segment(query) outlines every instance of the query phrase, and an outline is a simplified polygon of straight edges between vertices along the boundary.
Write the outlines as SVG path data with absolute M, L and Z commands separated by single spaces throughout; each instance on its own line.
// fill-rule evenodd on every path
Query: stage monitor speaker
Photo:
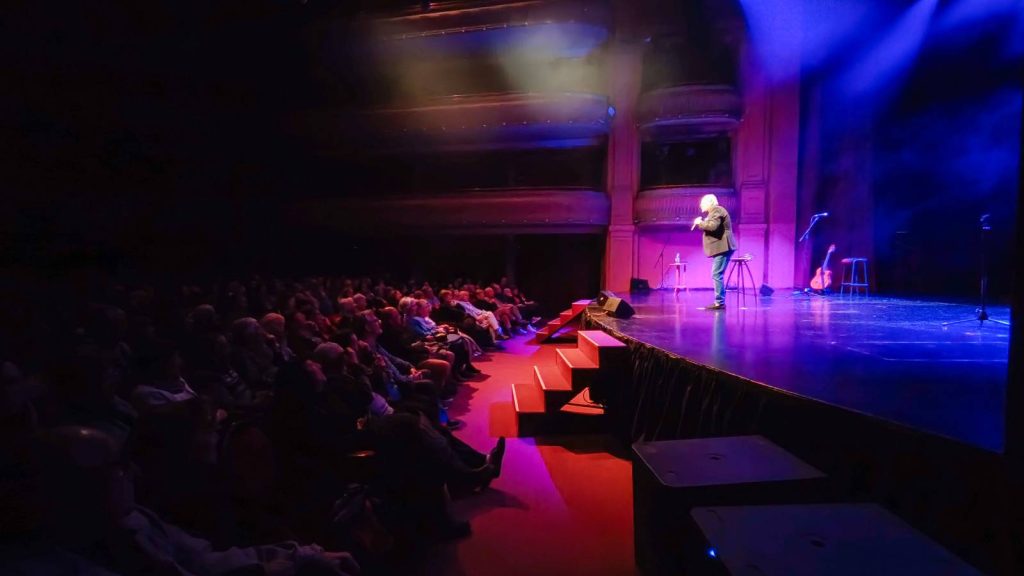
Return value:
M 634 456 L 632 466 L 635 559 L 643 575 L 719 574 L 701 569 L 700 562 L 707 557 L 705 539 L 690 514 L 695 507 L 779 504 L 801 504 L 825 501 L 829 497 L 827 476 L 760 435 L 725 437 L 642 442 L 633 444 Z
M 649 283 L 647 279 L 639 278 L 632 278 L 630 282 L 630 292 L 648 293 L 651 289 Z
M 760 291 L 760 295 L 764 297 L 771 297 L 774 292 L 773 288 L 766 284 L 762 284 Z
M 613 292 L 606 290 L 602 290 L 599 294 L 596 299 L 596 304 L 603 307 L 608 300 L 615 297 L 615 295 Z
M 635 314 L 635 311 L 631 305 L 623 299 L 616 297 L 611 297 L 604 303 L 603 308 L 609 316 L 622 319 L 627 319 L 631 317 Z

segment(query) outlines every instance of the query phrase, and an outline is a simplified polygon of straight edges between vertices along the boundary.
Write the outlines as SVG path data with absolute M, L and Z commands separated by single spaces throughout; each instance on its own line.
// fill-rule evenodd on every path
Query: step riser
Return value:
M 595 416 L 583 416 L 575 414 L 569 414 L 561 412 L 535 414 L 537 413 L 521 414 L 517 415 L 517 437 L 532 437 L 546 435 L 559 435 L 597 433 L 608 432 L 607 417 L 603 415 Z
M 569 365 L 561 355 L 557 355 L 556 364 L 563 378 L 570 383 L 573 391 L 577 392 L 591 385 L 599 369 L 593 368 L 574 368 Z
M 545 434 L 550 424 L 548 420 L 549 415 L 545 413 L 517 413 L 516 417 L 517 427 L 517 437 L 530 437 Z
M 563 391 L 545 390 L 545 413 L 557 413 L 568 401 L 572 399 L 574 395 L 574 391 Z

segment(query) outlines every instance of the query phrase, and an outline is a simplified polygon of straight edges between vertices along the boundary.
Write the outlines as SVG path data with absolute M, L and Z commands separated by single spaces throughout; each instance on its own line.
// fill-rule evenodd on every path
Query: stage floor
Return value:
M 710 291 L 679 292 L 657 291 L 626 296 L 637 312 L 629 321 L 592 314 L 592 319 L 620 333 L 679 356 L 772 387 L 945 436 L 993 451 L 1002 450 L 1004 431 L 1004 396 L 1006 387 L 1010 329 L 995 324 L 971 322 L 944 328 L 941 323 L 972 317 L 976 306 L 891 298 L 794 295 L 779 291 L 767 299 L 747 294 L 744 307 L 737 293 L 728 293 L 726 311 L 702 310 L 713 299 Z M 1008 307 L 990 307 L 990 317 L 1009 321 Z

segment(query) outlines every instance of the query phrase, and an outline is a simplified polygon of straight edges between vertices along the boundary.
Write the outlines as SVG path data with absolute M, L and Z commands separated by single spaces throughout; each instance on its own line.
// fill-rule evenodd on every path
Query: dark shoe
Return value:
M 506 444 L 506 438 L 503 436 L 498 439 L 496 444 L 489 453 L 487 459 L 487 464 L 493 468 L 493 474 L 496 479 L 499 475 L 500 476 L 504 454 L 505 454 Z
M 464 427 L 465 423 L 461 420 L 452 418 L 450 418 L 445 425 L 449 431 L 456 431 Z
M 482 371 L 470 364 L 465 367 L 464 370 L 465 373 L 473 375 L 477 375 L 482 373 Z
M 465 538 L 472 534 L 471 524 L 467 521 L 462 521 L 450 520 L 441 525 L 438 533 L 439 537 L 445 540 L 451 540 Z
M 705 310 L 724 310 L 726 307 L 724 303 L 718 304 L 720 303 L 716 303 L 706 307 Z

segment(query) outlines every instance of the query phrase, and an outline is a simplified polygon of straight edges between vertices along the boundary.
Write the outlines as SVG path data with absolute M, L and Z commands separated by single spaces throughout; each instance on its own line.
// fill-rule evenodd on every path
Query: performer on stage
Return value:
M 699 227 L 703 232 L 703 248 L 706 256 L 714 259 L 711 276 L 714 284 L 715 294 L 715 303 L 705 308 L 709 310 L 720 310 L 725 308 L 725 295 L 724 274 L 730 259 L 737 247 L 732 231 L 731 219 L 725 208 L 719 205 L 717 198 L 714 194 L 707 194 L 700 199 L 700 211 L 708 215 L 703 219 L 700 215 L 694 219 L 691 230 Z

